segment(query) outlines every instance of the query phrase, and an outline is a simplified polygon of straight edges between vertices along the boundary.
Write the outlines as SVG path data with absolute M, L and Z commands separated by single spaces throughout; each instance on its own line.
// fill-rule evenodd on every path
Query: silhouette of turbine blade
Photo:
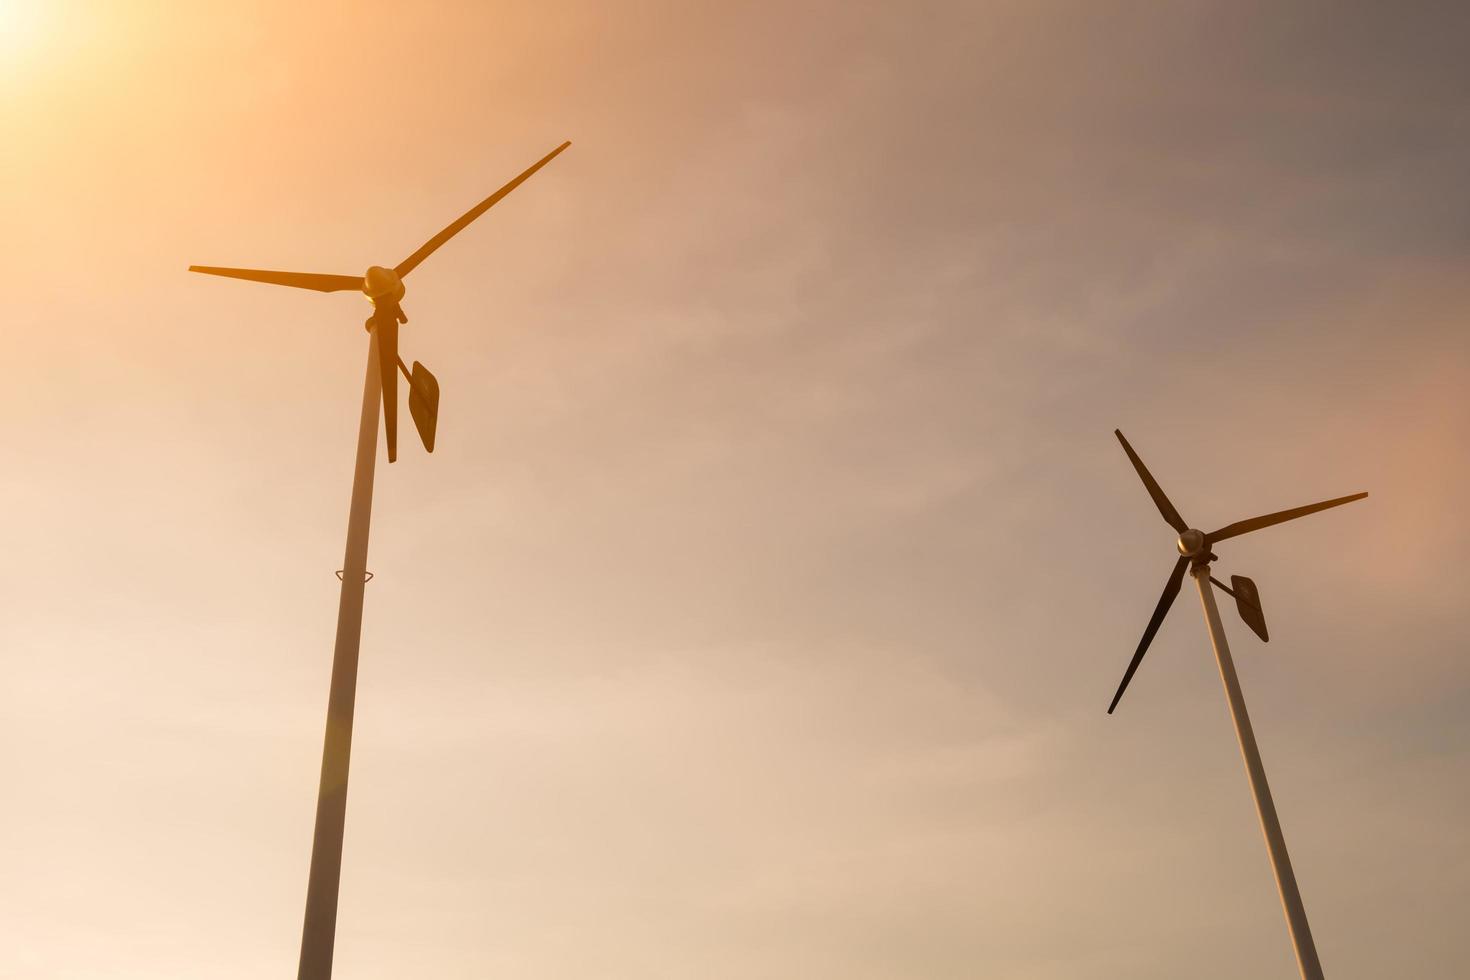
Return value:
M 396 391 L 397 373 L 399 369 L 398 344 L 398 322 L 396 316 L 390 313 L 388 315 L 376 316 L 372 319 L 374 336 L 378 349 L 378 360 L 386 447 L 389 464 L 396 461 L 396 414 L 397 400 Z
M 199 266 L 190 266 L 188 271 L 326 292 L 349 290 L 360 291 L 364 288 L 364 279 L 360 276 L 352 276 Z
M 1212 543 L 1261 529 L 1334 507 L 1365 498 L 1369 495 L 1364 492 L 1233 523 L 1208 535 L 1207 540 Z
M 1135 653 L 1127 668 L 1108 710 L 1109 715 L 1113 712 L 1137 669 L 1152 640 L 1155 636 L 1181 587 L 1183 575 L 1190 561 L 1188 557 L 1180 557 L 1170 575 L 1162 594 Z
M 396 266 L 394 271 L 400 278 L 405 276 L 431 254 L 517 187 L 570 145 L 569 141 L 560 145 L 507 184 L 463 215 L 432 238 L 411 255 Z
M 1188 529 L 1187 525 L 1119 429 L 1114 432 L 1161 514 L 1168 524 L 1181 534 Z

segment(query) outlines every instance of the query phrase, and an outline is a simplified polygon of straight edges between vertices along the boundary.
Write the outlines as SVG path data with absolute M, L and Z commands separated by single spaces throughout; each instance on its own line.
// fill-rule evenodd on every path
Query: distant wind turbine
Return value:
M 410 372 L 398 355 L 398 327 L 408 320 L 400 305 L 406 291 L 402 279 L 435 251 L 569 146 L 567 141 L 456 220 L 391 269 L 374 265 L 362 276 L 337 275 L 198 266 L 189 266 L 190 271 L 325 292 L 351 290 L 364 292 L 375 309 L 365 324 L 370 340 L 343 570 L 338 574 L 342 584 L 298 975 L 298 980 L 329 980 L 332 969 L 363 600 L 373 485 L 377 440 L 378 404 L 381 396 L 389 463 L 396 461 L 397 375 L 400 370 L 409 382 L 409 409 L 426 451 L 433 452 L 439 400 L 438 380 L 417 361 Z
M 1211 550 L 1218 542 L 1367 497 L 1364 492 L 1233 523 L 1208 534 L 1188 526 L 1123 435 L 1116 429 L 1115 434 L 1165 521 L 1177 532 L 1178 558 L 1135 653 L 1107 710 L 1112 714 L 1179 591 L 1186 568 L 1195 581 L 1256 804 L 1301 975 L 1306 980 L 1322 980 L 1323 974 L 1230 652 L 1210 583 L 1234 597 L 1242 617 L 1264 642 L 1268 637 L 1258 591 L 1250 579 L 1232 575 L 1233 590 L 1213 578 L 1209 564 L 1217 558 Z

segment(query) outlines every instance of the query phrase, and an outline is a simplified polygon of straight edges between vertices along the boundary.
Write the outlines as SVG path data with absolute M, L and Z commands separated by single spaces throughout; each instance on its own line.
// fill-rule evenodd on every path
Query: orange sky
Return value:
M 402 353 L 433 368 L 444 390 L 437 450 L 425 457 L 410 434 L 378 477 L 337 950 L 340 977 L 680 978 L 1226 978 L 1291 975 L 1291 951 L 1196 603 L 1183 597 L 1114 717 L 1103 712 L 1169 569 L 1172 544 L 1109 430 L 1123 428 L 1185 515 L 1205 526 L 1366 488 L 1369 501 L 1230 544 L 1219 566 L 1261 586 L 1272 644 L 1226 620 L 1323 962 L 1332 978 L 1456 977 L 1470 870 L 1470 670 L 1457 557 L 1470 543 L 1470 370 L 1464 5 L 1416 3 L 1371 12 L 1324 4 L 1127 3 L 632 5 L 49 3 L 0 0 L 0 214 L 8 383 L 0 389 L 0 665 L 0 978 L 288 977 L 296 964 L 365 342 L 363 301 L 187 275 L 191 262 L 352 274 L 394 261 L 565 138 L 574 146 L 416 271 L 408 284 Z

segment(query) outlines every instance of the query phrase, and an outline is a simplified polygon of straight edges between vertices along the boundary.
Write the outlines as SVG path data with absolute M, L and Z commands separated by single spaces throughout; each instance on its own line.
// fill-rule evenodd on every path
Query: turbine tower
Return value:
M 1238 612 L 1262 641 L 1269 640 L 1257 588 L 1250 579 L 1232 575 L 1232 589 L 1212 577 L 1210 564 L 1218 558 L 1211 550 L 1218 542 L 1367 497 L 1368 493 L 1359 493 L 1233 523 L 1207 534 L 1188 526 L 1119 429 L 1114 432 L 1163 518 L 1178 535 L 1177 550 L 1179 555 L 1135 653 L 1107 710 L 1112 714 L 1179 591 L 1186 569 L 1195 581 L 1272 865 L 1301 976 L 1306 980 L 1322 980 L 1323 974 L 1286 846 L 1212 589 L 1211 582 L 1236 599 Z
M 400 304 L 405 294 L 404 278 L 421 262 L 569 146 L 565 142 L 449 225 L 394 267 L 371 266 L 363 276 L 354 276 L 197 266 L 189 266 L 189 271 L 326 292 L 350 290 L 364 292 L 374 308 L 365 325 L 370 337 L 343 569 L 337 574 L 342 583 L 298 974 L 298 980 L 329 980 L 332 968 L 364 591 L 374 472 L 377 445 L 378 407 L 381 400 L 389 463 L 397 459 L 397 375 L 401 371 L 409 383 L 409 411 L 426 450 L 433 452 L 439 399 L 438 380 L 417 361 L 410 372 L 397 353 L 399 325 L 408 322 Z

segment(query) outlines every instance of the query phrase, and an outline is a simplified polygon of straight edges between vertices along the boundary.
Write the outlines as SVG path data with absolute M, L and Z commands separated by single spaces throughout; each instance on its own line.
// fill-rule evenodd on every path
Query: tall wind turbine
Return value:
M 400 303 L 406 293 L 402 279 L 435 251 L 569 146 L 567 141 L 439 232 L 395 267 L 371 266 L 363 276 L 354 276 L 195 266 L 190 271 L 325 292 L 351 290 L 364 292 L 374 307 L 365 325 L 370 337 L 343 569 L 337 629 L 298 974 L 298 980 L 327 980 L 331 977 L 360 639 L 367 552 L 377 442 L 378 406 L 381 397 L 389 463 L 396 461 L 397 375 L 401 370 L 410 385 L 409 409 L 426 450 L 433 452 L 439 397 L 438 380 L 417 361 L 410 372 L 398 355 L 398 327 L 407 320 Z
M 1268 637 L 1257 589 L 1250 579 L 1232 575 L 1233 589 L 1212 578 L 1210 564 L 1218 558 L 1211 550 L 1218 542 L 1367 497 L 1368 493 L 1359 493 L 1233 523 L 1207 534 L 1188 526 L 1120 431 L 1114 431 L 1164 520 L 1178 533 L 1177 548 L 1179 555 L 1152 616 L 1107 711 L 1112 714 L 1179 591 L 1186 568 L 1195 581 L 1272 864 L 1301 975 L 1306 980 L 1322 980 L 1323 974 L 1230 652 L 1210 583 L 1235 598 L 1241 616 L 1264 642 Z

